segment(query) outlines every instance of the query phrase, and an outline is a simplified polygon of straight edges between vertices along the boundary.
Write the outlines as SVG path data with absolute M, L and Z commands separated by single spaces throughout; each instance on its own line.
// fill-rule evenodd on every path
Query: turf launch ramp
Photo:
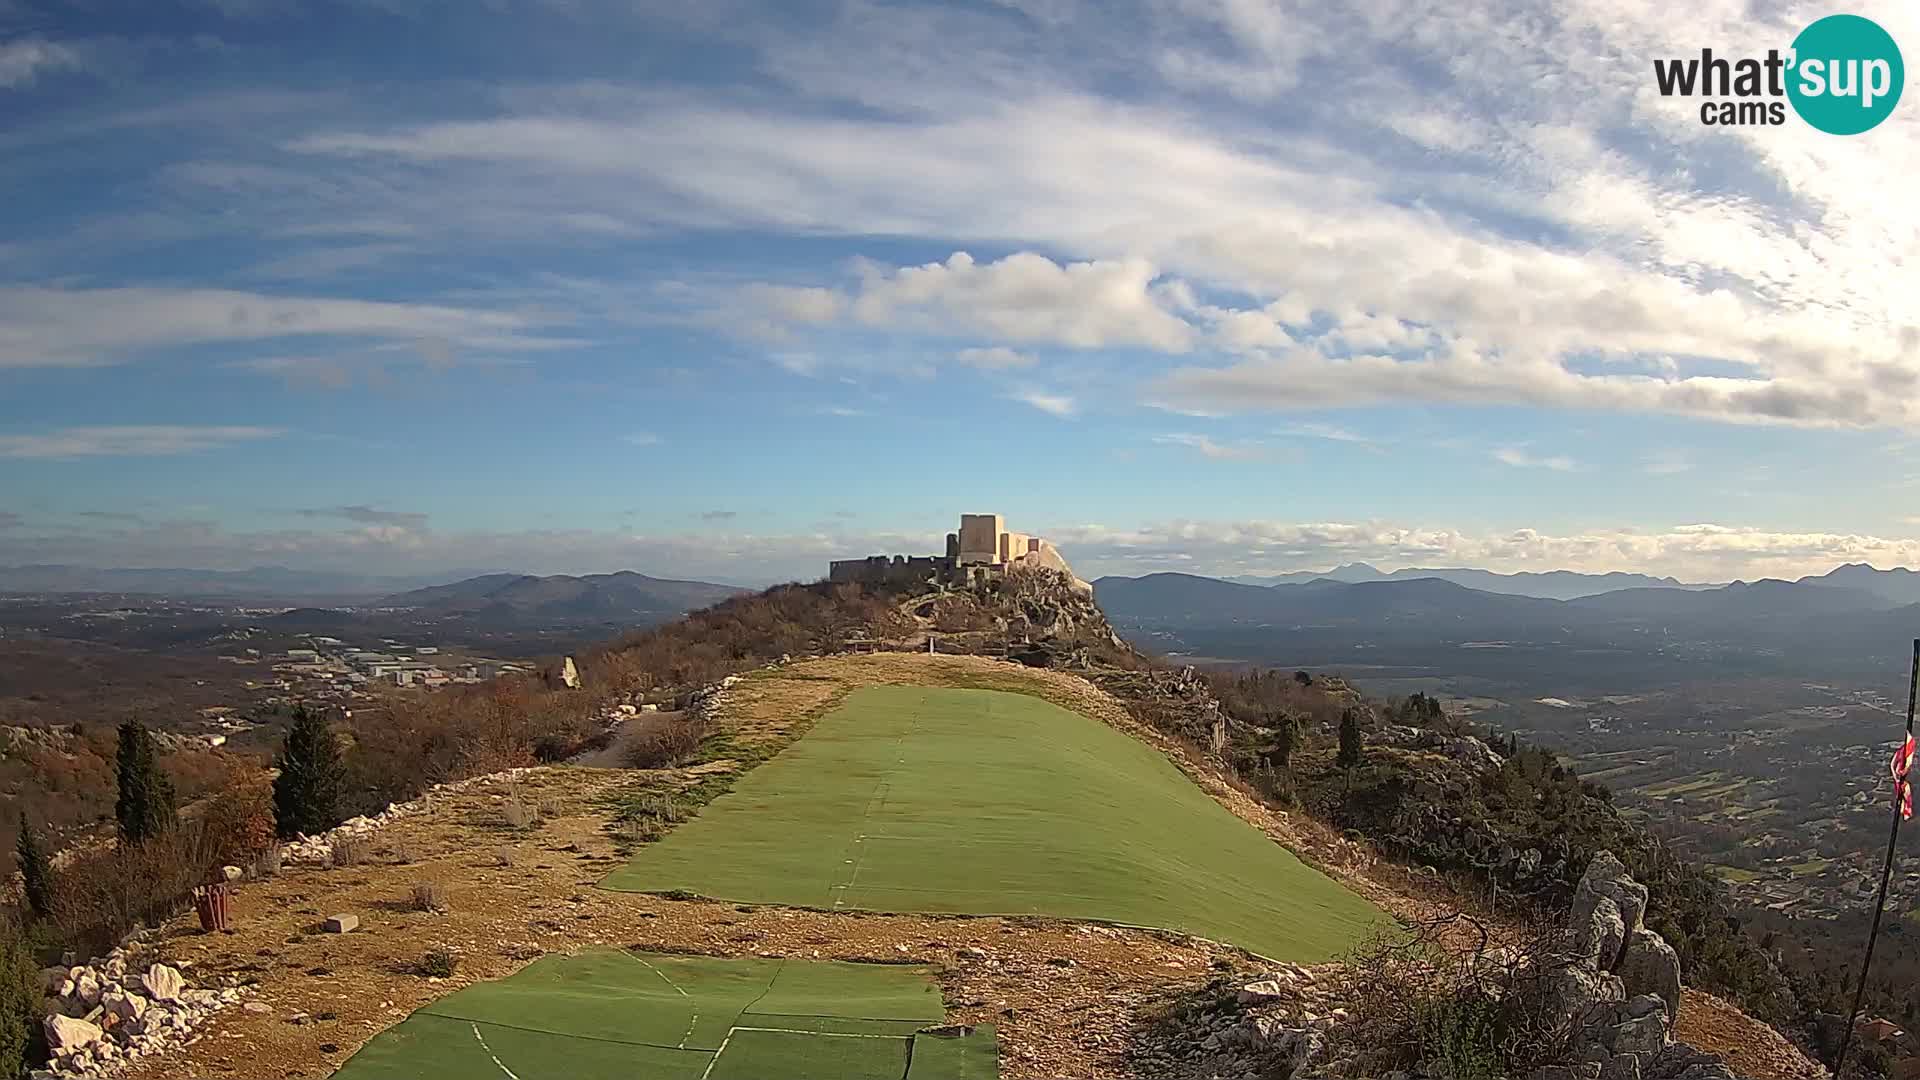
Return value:
M 1107 725 L 1033 697 L 1000 691 L 872 686 L 859 690 L 801 739 L 602 882 L 609 889 L 652 892 L 684 891 L 726 900 L 860 911 L 1059 916 L 1174 930 L 1234 944 L 1276 959 L 1317 963 L 1342 952 L 1383 919 L 1367 901 L 1310 867 L 1204 794 L 1157 751 Z
M 995 1036 L 990 1027 L 956 1034 L 941 1028 L 944 1004 L 925 967 L 600 951 L 540 960 L 509 979 L 469 987 L 423 1008 L 367 1044 L 335 1074 L 337 1080 L 922 1080 L 993 1080 L 997 1075 Z

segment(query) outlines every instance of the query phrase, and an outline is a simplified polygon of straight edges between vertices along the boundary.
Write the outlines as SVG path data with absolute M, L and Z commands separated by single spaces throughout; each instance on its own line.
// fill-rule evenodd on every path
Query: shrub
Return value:
M 458 966 L 460 958 L 458 953 L 446 946 L 434 946 L 425 952 L 416 968 L 417 972 L 423 977 L 436 978 L 448 978 L 454 974 Z
M 435 913 L 448 911 L 448 903 L 444 887 L 437 882 L 419 882 L 414 885 L 412 891 L 412 905 L 416 911 Z
M 1401 1068 L 1443 1080 L 1483 1080 L 1528 1074 L 1538 1066 L 1560 1062 L 1570 1053 L 1573 1019 L 1554 1010 L 1549 981 L 1573 961 L 1572 941 L 1562 929 L 1536 930 L 1505 947 L 1490 949 L 1487 929 L 1469 916 L 1459 913 L 1414 924 L 1410 933 L 1375 936 L 1353 952 L 1342 966 L 1336 993 L 1356 1020 L 1337 1034 L 1351 1045 L 1366 1076 Z
M 358 837 L 341 837 L 332 842 L 330 847 L 329 866 L 336 869 L 351 867 L 365 860 L 367 854 L 365 842 Z
M 707 724 L 697 721 L 680 721 L 656 725 L 628 740 L 623 756 L 627 768 L 652 769 L 677 767 L 696 755 L 708 732 Z
M 151 733 L 138 721 L 130 720 L 120 726 L 117 759 L 117 787 L 116 815 L 121 839 L 128 844 L 138 844 L 171 829 L 177 822 L 174 788 L 157 763 L 155 745 Z
M 613 807 L 615 820 L 613 830 L 617 840 L 625 845 L 634 845 L 656 841 L 665 835 L 672 825 L 686 820 L 689 812 L 672 793 L 656 791 L 643 791 L 623 799 Z
M 298 706 L 275 763 L 279 771 L 273 786 L 273 803 L 280 836 L 320 835 L 341 822 L 340 803 L 345 776 L 340 745 L 323 713 Z
M 509 789 L 503 809 L 503 818 L 508 827 L 517 830 L 528 828 L 539 823 L 540 813 L 537 805 L 523 797 L 516 785 Z
M 42 989 L 31 946 L 22 927 L 10 916 L 0 915 L 0 1077 L 23 1076 L 30 1065 L 42 1007 Z
M 77 948 L 104 951 L 135 927 L 154 924 L 191 906 L 193 889 L 208 880 L 212 870 L 220 865 L 220 843 L 201 822 L 185 822 L 176 828 L 140 843 L 83 853 L 72 860 L 59 875 L 53 897 L 51 920 L 62 939 Z
M 202 816 L 210 833 L 219 843 L 218 857 L 223 864 L 244 865 L 254 862 L 269 849 L 277 846 L 272 787 L 264 770 L 257 770 L 240 777 L 210 800 Z
M 254 877 L 258 879 L 270 879 L 276 877 L 282 866 L 284 850 L 281 844 L 275 842 L 270 844 L 257 855 L 252 865 Z

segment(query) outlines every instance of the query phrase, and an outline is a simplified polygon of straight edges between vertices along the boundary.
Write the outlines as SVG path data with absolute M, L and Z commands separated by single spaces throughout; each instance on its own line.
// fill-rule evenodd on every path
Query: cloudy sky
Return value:
M 960 511 L 994 511 L 1059 540 L 1083 572 L 1273 572 L 1338 563 L 1640 570 L 1708 580 L 1824 571 L 1840 561 L 1920 564 L 1920 441 L 1920 91 L 1867 135 L 1831 137 L 1803 125 L 1715 129 L 1652 84 L 1655 57 L 1765 54 L 1832 9 L 1741 0 L 1331 4 L 1282 0 L 1003 0 L 930 4 L 612 0 L 158 0 L 136 5 L 0 0 L 0 563 L 562 571 L 622 569 L 750 581 L 818 574 L 829 556 L 932 549 Z M 1851 7 L 1920 54 L 1920 8 L 1875 0 Z

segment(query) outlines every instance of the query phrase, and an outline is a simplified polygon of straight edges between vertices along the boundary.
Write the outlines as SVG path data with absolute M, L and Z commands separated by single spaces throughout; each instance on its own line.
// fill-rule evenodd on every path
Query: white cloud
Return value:
M 1009 399 L 1028 405 L 1054 416 L 1069 419 L 1077 413 L 1077 403 L 1070 395 L 1048 392 L 1034 387 L 1019 388 L 1009 394 Z
M 100 456 L 156 456 L 189 453 L 273 437 L 282 433 L 280 429 L 251 426 L 206 426 L 138 425 L 130 426 L 83 426 L 62 428 L 40 433 L 0 435 L 0 458 L 55 459 Z
M 981 265 L 965 252 L 956 252 L 942 263 L 892 269 L 867 266 L 850 308 L 854 319 L 866 325 L 985 335 L 1011 341 L 1054 343 L 1079 348 L 1141 346 L 1169 352 L 1185 352 L 1193 342 L 1192 327 L 1161 307 L 1150 290 L 1157 271 L 1144 259 L 1059 263 L 1029 251 Z
M 981 348 L 965 348 L 956 353 L 956 360 L 963 365 L 988 370 L 1000 370 L 1031 367 L 1038 361 L 1030 354 L 1021 352 L 1002 346 Z
M 658 434 L 647 432 L 638 432 L 621 436 L 620 441 L 636 446 L 654 446 L 659 445 L 664 441 Z
M 1708 131 L 1685 109 L 1652 93 L 1648 61 L 1681 39 L 1760 49 L 1792 39 L 1798 15 L 1711 4 L 1650 21 L 1599 0 L 1493 9 L 1172 1 L 1139 14 L 1073 18 L 1071 35 L 1038 35 L 947 12 L 886 20 L 855 4 L 813 35 L 742 35 L 791 94 L 753 100 L 597 84 L 524 93 L 482 119 L 343 129 L 294 137 L 291 150 L 393 186 L 391 219 L 435 218 L 462 207 L 485 220 L 536 223 L 592 211 L 634 229 L 717 227 L 851 238 L 889 236 L 1020 254 L 871 272 L 852 290 L 762 296 L 755 307 L 801 327 L 834 323 L 1081 347 L 1133 346 L 1192 357 L 1183 388 L 1225 409 L 1293 409 L 1282 378 L 1268 383 L 1218 356 L 1321 355 L 1309 377 L 1315 401 L 1487 402 L 1680 413 L 1694 418 L 1794 424 L 1910 426 L 1920 352 L 1920 309 L 1886 269 L 1920 258 L 1920 206 L 1860 207 L 1858 190 L 1898 190 L 1920 165 L 1914 125 L 1897 120 L 1861 140 L 1827 138 L 1799 127 Z M 1303 70 L 1349 54 L 1370 57 L 1364 71 L 1345 70 L 1340 94 L 1288 96 L 1287 115 L 1234 104 L 1289 94 Z M 1121 71 L 1158 73 L 1134 103 L 1098 93 Z M 419 175 L 450 180 L 468 196 L 425 207 Z M 1386 356 L 1427 361 L 1403 372 L 1335 363 Z M 1185 282 L 1214 300 L 1176 309 L 1162 294 Z M 1666 376 L 1633 378 L 1613 365 L 1669 365 Z M 867 106 L 857 116 L 811 106 L 843 100 Z M 1920 22 L 1892 13 L 1895 37 Z M 1233 396 L 1206 394 L 1210 372 Z
M 0 90 L 30 86 L 43 74 L 60 70 L 78 69 L 83 66 L 80 53 L 71 46 L 37 37 L 29 37 L 7 42 L 0 42 Z
M 1539 468 L 1557 471 L 1573 471 L 1575 464 L 1571 458 L 1562 455 L 1546 456 L 1537 456 L 1521 447 L 1506 447 L 1495 450 L 1492 456 L 1501 463 L 1518 468 Z
M 230 290 L 143 287 L 90 289 L 0 287 L 0 367 L 69 366 L 116 362 L 148 349 L 200 344 L 321 337 L 360 338 L 493 349 L 535 348 L 565 343 L 532 334 L 533 320 L 524 314 L 436 305 L 325 298 L 286 297 Z
M 1204 435 L 1185 433 L 1155 435 L 1152 441 L 1158 444 L 1186 447 L 1195 451 L 1204 457 L 1216 460 L 1256 460 L 1266 456 L 1264 448 L 1249 444 L 1221 444 Z

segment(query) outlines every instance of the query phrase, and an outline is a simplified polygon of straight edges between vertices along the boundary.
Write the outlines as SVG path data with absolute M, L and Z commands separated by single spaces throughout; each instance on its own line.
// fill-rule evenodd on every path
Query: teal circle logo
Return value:
M 1848 13 L 1824 17 L 1807 26 L 1795 39 L 1787 90 L 1793 109 L 1810 125 L 1829 134 L 1852 135 L 1870 130 L 1888 117 L 1900 98 L 1905 79 L 1902 56 L 1891 35 L 1870 19 Z

